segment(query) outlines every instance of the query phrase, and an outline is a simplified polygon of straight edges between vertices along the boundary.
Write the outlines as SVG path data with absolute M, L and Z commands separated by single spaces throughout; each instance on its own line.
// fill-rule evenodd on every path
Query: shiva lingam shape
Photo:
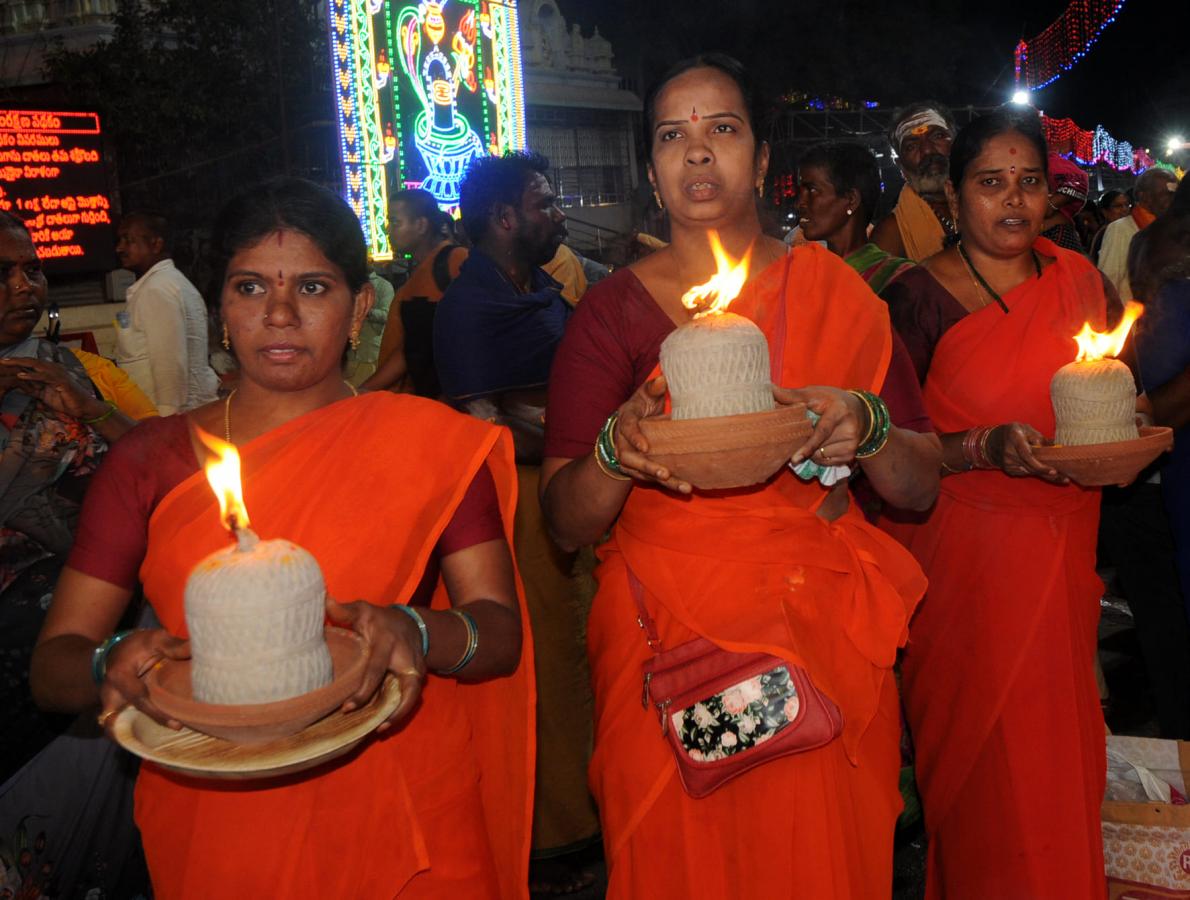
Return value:
M 283 538 L 263 541 L 250 529 L 241 489 L 238 452 L 234 446 L 199 430 L 199 438 L 219 459 L 206 465 L 207 478 L 219 500 L 222 521 L 235 538 L 235 543 L 204 558 L 193 568 L 185 588 L 185 616 L 191 644 L 191 683 L 194 699 L 204 703 L 231 705 L 271 703 L 303 695 L 330 684 L 334 669 L 324 630 L 326 587 L 319 564 L 308 551 Z
M 1133 301 L 1127 305 L 1123 320 L 1109 333 L 1096 333 L 1088 322 L 1074 338 L 1079 348 L 1076 360 L 1060 368 L 1052 378 L 1050 391 L 1056 421 L 1055 444 L 1077 446 L 1135 440 L 1139 435 L 1135 419 L 1137 394 L 1132 373 L 1125 364 L 1114 358 L 1122 349 L 1132 325 L 1143 312 L 1143 306 Z
M 777 408 L 773 397 L 768 342 L 761 329 L 749 319 L 726 311 L 746 283 L 751 250 L 737 263 L 726 254 L 715 232 L 708 235 L 718 271 L 710 280 L 687 291 L 681 299 L 686 309 L 697 310 L 695 317 L 672 332 L 660 347 L 660 364 L 670 392 L 671 416 L 642 420 L 641 427 L 650 446 L 650 457 L 666 466 L 676 476 L 702 489 L 745 487 L 767 479 L 788 460 L 797 443 L 812 430 L 803 404 Z

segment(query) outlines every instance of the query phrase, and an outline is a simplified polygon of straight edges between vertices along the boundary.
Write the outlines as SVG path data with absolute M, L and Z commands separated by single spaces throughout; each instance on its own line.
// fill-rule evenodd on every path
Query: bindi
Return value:
M 277 279 L 279 287 L 284 287 L 284 279 L 283 272 L 279 270 Z
M 1010 166 L 1010 174 L 1015 174 L 1016 172 L 1016 167 L 1017 166 L 1014 165 Z
M 1014 147 L 1010 147 L 1009 150 L 1010 155 L 1017 155 L 1018 150 Z
M 696 107 L 692 107 L 692 112 L 690 118 L 690 122 L 698 122 L 700 118 L 696 111 Z

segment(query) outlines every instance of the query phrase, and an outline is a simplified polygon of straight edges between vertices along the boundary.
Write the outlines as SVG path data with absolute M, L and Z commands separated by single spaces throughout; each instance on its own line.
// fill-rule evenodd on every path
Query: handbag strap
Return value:
M 641 629 L 645 631 L 648 645 L 654 653 L 660 652 L 661 646 L 661 641 L 654 622 L 647 610 L 644 600 L 644 591 L 643 586 L 632 570 L 626 567 L 632 595 L 638 611 L 637 622 Z

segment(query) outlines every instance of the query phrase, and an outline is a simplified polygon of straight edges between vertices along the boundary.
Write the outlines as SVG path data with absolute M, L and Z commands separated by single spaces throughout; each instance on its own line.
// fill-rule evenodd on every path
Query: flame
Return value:
M 243 499 L 240 472 L 240 457 L 236 446 L 210 434 L 196 426 L 195 430 L 199 439 L 211 454 L 204 466 L 206 476 L 219 502 L 221 519 L 225 527 L 234 533 L 248 528 L 249 518 Z
M 725 252 L 716 231 L 710 231 L 708 235 L 718 271 L 706 282 L 691 288 L 683 294 L 681 301 L 684 307 L 691 310 L 697 310 L 695 318 L 713 314 L 722 314 L 741 291 L 747 279 L 752 251 L 751 245 L 741 260 L 735 261 Z
M 1075 362 L 1096 361 L 1109 357 L 1116 357 L 1121 352 L 1132 326 L 1144 311 L 1143 305 L 1135 301 L 1129 301 L 1126 305 L 1122 321 L 1110 332 L 1102 333 L 1094 331 L 1089 322 L 1085 323 L 1082 329 L 1074 338 L 1080 348 Z

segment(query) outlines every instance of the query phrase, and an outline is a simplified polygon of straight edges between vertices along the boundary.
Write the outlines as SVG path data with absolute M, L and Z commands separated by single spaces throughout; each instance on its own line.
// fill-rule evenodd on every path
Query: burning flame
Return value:
M 204 466 L 206 476 L 219 502 L 221 519 L 225 527 L 234 533 L 249 528 L 249 518 L 243 499 L 240 472 L 240 457 L 235 446 L 208 433 L 197 426 L 195 430 L 199 439 L 211 454 Z
M 1080 348 L 1075 362 L 1096 361 L 1109 357 L 1116 357 L 1121 352 L 1132 326 L 1144 311 L 1143 305 L 1135 301 L 1129 301 L 1126 305 L 1122 320 L 1111 332 L 1101 333 L 1094 331 L 1089 322 L 1084 324 L 1083 328 L 1074 338 Z
M 684 307 L 691 310 L 697 310 L 695 318 L 713 314 L 722 314 L 741 291 L 747 279 L 752 251 L 751 245 L 740 261 L 733 261 L 725 251 L 716 232 L 712 230 L 709 235 L 712 252 L 716 262 L 717 271 L 706 283 L 692 287 L 682 295 L 681 301 Z

